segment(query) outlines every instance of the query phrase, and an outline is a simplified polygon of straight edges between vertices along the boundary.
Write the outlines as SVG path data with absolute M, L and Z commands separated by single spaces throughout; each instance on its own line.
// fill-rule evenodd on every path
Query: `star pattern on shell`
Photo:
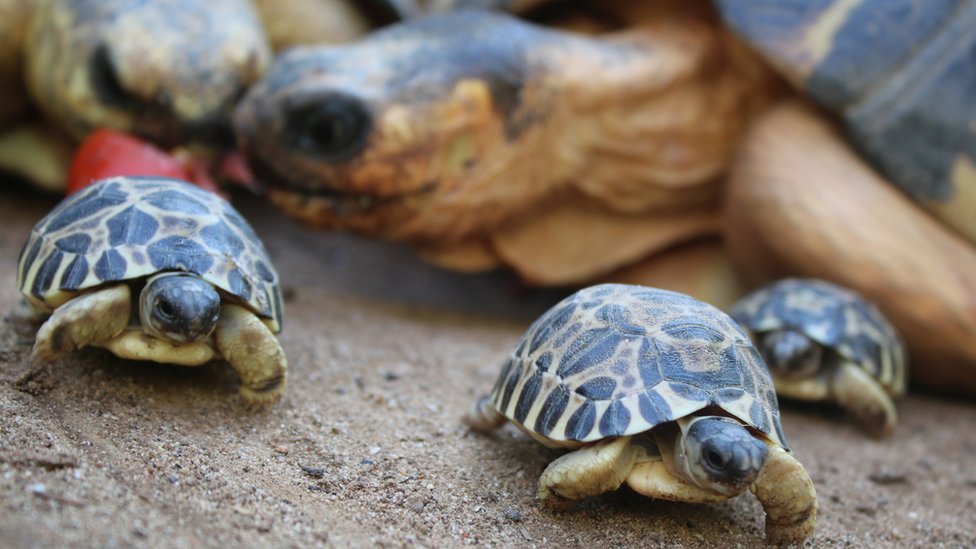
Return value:
M 786 447 L 774 388 L 766 365 L 744 331 L 721 310 L 682 294 L 639 286 L 606 284 L 583 289 L 554 306 L 530 327 L 509 356 L 490 396 L 498 412 L 527 429 L 553 441 L 589 442 L 608 437 L 633 435 L 706 408 L 719 408 L 762 433 L 776 444 Z
M 888 388 L 904 389 L 907 379 L 907 362 L 905 346 L 899 334 L 877 307 L 855 292 L 825 281 L 814 279 L 787 278 L 768 285 L 747 296 L 735 305 L 730 315 L 748 331 L 757 334 L 786 329 L 795 330 L 858 365 Z
M 263 245 L 251 227 L 231 205 L 218 196 L 178 180 L 155 177 L 121 177 L 100 181 L 67 198 L 35 226 L 21 253 L 18 268 L 18 287 L 36 309 L 49 312 L 80 292 L 110 282 L 138 279 L 163 271 L 182 271 L 196 274 L 247 306 L 270 323 L 274 331 L 280 331 L 283 309 L 278 276 Z

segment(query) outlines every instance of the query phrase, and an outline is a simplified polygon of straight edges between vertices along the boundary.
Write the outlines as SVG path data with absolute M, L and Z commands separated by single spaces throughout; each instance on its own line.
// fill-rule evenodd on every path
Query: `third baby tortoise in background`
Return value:
M 811 535 L 816 519 L 816 493 L 806 470 L 790 455 L 782 430 L 776 396 L 766 366 L 746 334 L 731 318 L 712 306 L 681 294 L 640 286 L 608 284 L 586 288 L 559 302 L 533 324 L 515 347 L 490 395 L 481 398 L 466 417 L 468 424 L 480 431 L 492 430 L 509 419 L 543 445 L 574 450 L 551 463 L 539 479 L 539 497 L 545 504 L 562 504 L 616 489 L 625 482 L 636 491 L 654 498 L 692 502 L 720 502 L 752 489 L 766 512 L 766 536 L 773 543 L 799 542 Z
M 102 180 L 68 197 L 35 226 L 20 255 L 17 283 L 40 325 L 32 354 L 32 362 L 47 362 L 88 345 L 103 347 L 124 358 L 196 366 L 223 357 L 241 376 L 241 397 L 250 402 L 275 402 L 284 390 L 288 362 L 274 334 L 281 329 L 283 308 L 278 277 L 262 243 L 241 215 L 221 197 L 181 181 L 155 177 L 121 177 Z
M 861 426 L 875 436 L 889 435 L 897 423 L 897 413 L 891 398 L 904 395 L 907 381 L 907 361 L 904 346 L 898 333 L 877 308 L 855 292 L 816 279 L 785 279 L 758 290 L 734 305 L 731 314 L 752 336 L 770 368 L 779 396 L 806 400 L 834 400 L 851 413 Z

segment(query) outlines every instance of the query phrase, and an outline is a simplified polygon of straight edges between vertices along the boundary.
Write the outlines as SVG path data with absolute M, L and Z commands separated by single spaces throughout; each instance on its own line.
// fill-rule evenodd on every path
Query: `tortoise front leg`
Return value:
M 41 363 L 51 361 L 80 348 L 114 338 L 128 326 L 131 312 L 131 298 L 129 286 L 124 283 L 79 295 L 56 308 L 48 320 L 43 323 L 37 333 L 31 356 L 31 362 Z
M 750 488 L 760 502 L 766 514 L 765 529 L 767 541 L 771 544 L 782 545 L 801 543 L 812 534 L 817 518 L 817 497 L 813 483 L 805 469 L 790 453 L 778 446 L 769 444 L 767 458 L 758 478 Z
M 538 497 L 545 506 L 558 508 L 567 506 L 578 500 L 617 489 L 627 478 L 631 472 L 638 452 L 635 446 L 631 444 L 631 437 L 621 437 L 616 439 L 600 441 L 592 445 L 583 447 L 562 456 L 550 463 L 540 477 L 539 482 Z
M 215 343 L 225 359 L 237 372 L 241 380 L 240 396 L 250 403 L 269 404 L 278 400 L 284 391 L 287 369 L 287 362 L 284 352 L 275 336 L 255 314 L 241 306 L 227 303 L 222 306 L 220 316 L 214 334 Z
M 849 362 L 842 362 L 831 379 L 830 389 L 835 400 L 849 413 L 854 416 L 859 425 L 875 437 L 884 437 L 890 435 L 897 421 L 897 413 L 892 399 L 879 382 L 861 368 Z

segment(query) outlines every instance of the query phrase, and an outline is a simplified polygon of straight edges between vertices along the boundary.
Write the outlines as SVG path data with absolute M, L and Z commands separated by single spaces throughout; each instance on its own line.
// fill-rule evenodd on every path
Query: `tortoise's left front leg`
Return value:
M 767 459 L 756 481 L 750 488 L 760 502 L 766 514 L 765 528 L 767 542 L 774 545 L 784 545 L 801 543 L 812 534 L 816 523 L 818 503 L 816 493 L 813 483 L 805 469 L 791 454 L 779 446 L 769 445 Z
M 238 372 L 242 384 L 240 390 L 241 396 L 250 403 L 269 404 L 278 400 L 284 391 L 287 371 L 287 362 L 284 352 L 275 336 L 256 315 L 244 307 L 233 304 L 223 304 L 214 335 L 216 345 L 230 365 Z

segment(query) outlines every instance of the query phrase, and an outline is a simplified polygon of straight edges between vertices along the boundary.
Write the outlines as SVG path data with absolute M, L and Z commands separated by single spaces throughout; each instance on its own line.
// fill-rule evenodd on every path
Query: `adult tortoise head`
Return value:
M 101 126 L 134 133 L 168 147 L 194 141 L 210 144 L 231 143 L 230 113 L 246 88 L 259 78 L 270 61 L 270 48 L 251 3 L 241 0 L 216 0 L 204 2 L 189 0 L 159 0 L 151 2 L 128 0 L 54 0 L 40 3 L 26 41 L 26 76 L 31 95 L 46 114 L 79 138 Z
M 291 216 L 320 228 L 353 230 L 398 240 L 445 242 L 483 233 L 518 215 L 529 211 L 548 195 L 571 188 L 610 204 L 626 201 L 643 205 L 660 197 L 687 204 L 679 188 L 701 175 L 701 158 L 716 148 L 700 146 L 714 136 L 685 131 L 688 112 L 698 112 L 697 105 L 681 108 L 678 116 L 658 116 L 676 110 L 666 90 L 695 88 L 701 67 L 724 64 L 723 44 L 715 21 L 690 8 L 677 8 L 655 17 L 643 17 L 626 28 L 593 36 L 534 24 L 497 12 L 465 10 L 419 18 L 385 28 L 349 45 L 297 48 L 278 57 L 262 81 L 249 90 L 235 112 L 234 127 L 238 142 L 259 178 L 271 185 L 271 199 Z M 743 106 L 736 82 L 732 88 L 717 86 L 735 98 L 727 103 Z M 623 199 L 616 189 L 631 183 L 638 188 Z M 735 125 L 718 125 L 733 131 Z
M 272 187 L 271 198 L 291 213 L 317 226 L 374 230 L 399 226 L 392 232 L 411 233 L 410 222 L 429 210 L 450 211 L 452 202 L 491 201 L 478 181 L 488 181 L 492 159 L 500 169 L 512 164 L 509 157 L 517 153 L 513 143 L 522 139 L 528 128 L 544 121 L 543 102 L 526 99 L 544 68 L 531 54 L 550 33 L 499 14 L 460 12 L 418 19 L 376 32 L 364 40 L 349 45 L 296 48 L 277 58 L 265 78 L 247 93 L 235 113 L 234 125 L 238 140 L 258 176 Z

